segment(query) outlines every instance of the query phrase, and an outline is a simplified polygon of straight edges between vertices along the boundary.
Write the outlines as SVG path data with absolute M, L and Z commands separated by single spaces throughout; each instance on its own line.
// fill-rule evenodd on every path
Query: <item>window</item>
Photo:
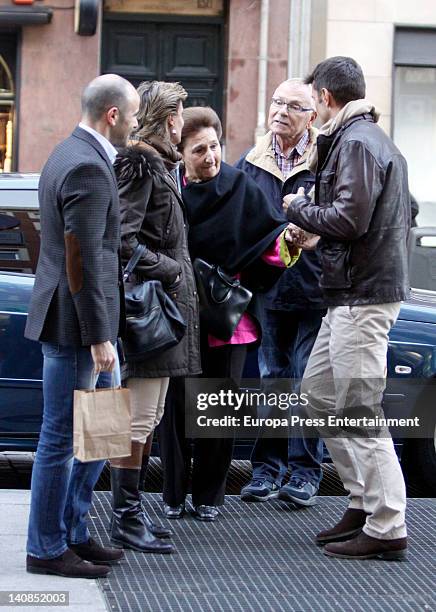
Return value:
M 395 35 L 394 58 L 394 98 L 393 139 L 407 160 L 409 169 L 409 182 L 411 192 L 418 202 L 419 206 L 418 224 L 422 226 L 436 226 L 436 183 L 430 178 L 436 176 L 436 29 L 397 28 Z
M 15 107 L 15 82 L 14 78 L 16 49 L 16 41 L 14 36 L 0 33 L 1 40 L 0 47 L 0 172 L 11 172 L 13 169 L 14 137 Z
M 0 53 L 0 171 L 10 172 L 12 168 L 13 134 L 14 106 L 15 95 L 14 94 L 14 86 L 11 72 L 2 55 Z
M 35 272 L 39 254 L 40 238 L 40 223 L 39 210 L 35 210 L 8 208 L 3 208 L 2 203 L 6 191 L 0 190 L 0 271 L 10 271 L 30 273 Z M 30 190 L 16 190 L 15 199 L 20 202 L 29 198 L 27 195 L 37 193 Z M 2 181 L 11 179 L 5 177 Z

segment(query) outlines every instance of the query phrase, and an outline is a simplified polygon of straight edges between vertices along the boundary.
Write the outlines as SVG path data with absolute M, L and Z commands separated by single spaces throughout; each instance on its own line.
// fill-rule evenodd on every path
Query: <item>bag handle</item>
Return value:
M 96 386 L 98 378 L 100 373 L 96 373 L 95 369 L 93 367 L 91 374 L 90 384 L 89 386 L 91 391 L 96 391 Z M 115 368 L 111 373 L 111 387 L 109 388 L 115 389 L 119 388 L 115 386 Z
M 126 281 L 138 263 L 140 259 L 146 251 L 145 245 L 138 243 L 131 257 L 126 265 L 124 269 L 123 276 L 123 280 Z
M 230 298 L 230 294 L 231 290 L 236 288 L 240 286 L 240 280 L 233 278 L 226 274 L 220 266 L 215 265 L 211 268 L 216 272 L 216 276 L 212 275 L 210 279 L 210 294 L 213 301 L 217 304 L 221 304 L 225 302 Z M 216 295 L 215 291 L 222 291 L 223 286 L 228 289 L 223 293 L 221 299 Z M 219 286 L 220 281 L 223 285 Z
M 240 280 L 232 277 L 225 273 L 223 269 L 219 266 L 214 266 L 218 275 L 222 281 L 230 287 L 233 288 L 238 287 L 240 284 Z
M 96 374 L 94 367 L 91 373 L 91 390 L 93 391 L 92 395 L 93 399 L 94 409 L 96 412 L 96 385 L 98 378 L 99 374 L 100 373 Z M 110 388 L 113 392 L 119 389 L 115 386 L 115 370 L 112 370 L 111 375 L 111 386 Z M 116 408 L 119 412 L 120 409 L 120 402 L 118 394 L 114 392 Z
M 115 380 L 115 375 L 113 370 L 112 372 L 111 383 L 111 387 L 109 388 L 112 392 L 112 394 L 115 398 L 115 402 L 117 411 L 120 411 L 120 400 L 119 395 L 115 392 L 119 388 L 114 386 Z M 95 379 L 92 396 L 93 397 L 94 411 L 96 412 L 97 408 L 96 405 L 96 401 L 97 395 L 95 386 L 98 376 L 98 374 Z M 95 375 L 95 371 L 93 369 L 93 375 Z

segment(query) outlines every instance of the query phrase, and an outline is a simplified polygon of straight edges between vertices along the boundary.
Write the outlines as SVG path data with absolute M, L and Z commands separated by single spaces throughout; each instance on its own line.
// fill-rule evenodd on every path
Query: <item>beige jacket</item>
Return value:
M 272 132 L 270 131 L 259 139 L 255 146 L 246 156 L 246 161 L 268 172 L 278 178 L 284 183 L 285 178 L 277 165 L 272 147 Z M 303 155 L 293 169 L 288 178 L 295 175 L 304 170 L 308 170 L 308 159 L 312 148 L 316 143 L 318 132 L 317 128 L 309 127 L 309 143 Z

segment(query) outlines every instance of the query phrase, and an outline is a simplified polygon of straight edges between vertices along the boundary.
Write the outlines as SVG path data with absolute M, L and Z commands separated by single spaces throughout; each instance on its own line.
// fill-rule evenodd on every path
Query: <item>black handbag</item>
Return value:
M 193 266 L 197 282 L 197 286 L 200 308 L 200 322 L 207 330 L 211 334 L 217 338 L 226 341 L 231 338 L 252 297 L 253 293 L 241 285 L 239 280 L 225 273 L 220 266 L 212 265 L 197 257 L 193 262 Z
M 146 248 L 144 245 L 138 244 L 131 258 L 125 267 L 123 276 L 125 291 L 126 329 L 123 339 L 123 350 L 126 361 L 131 362 L 140 361 L 150 357 L 179 343 L 186 331 L 186 324 L 176 305 L 166 293 L 160 281 L 156 280 L 149 280 L 135 283 L 130 282 L 129 278 Z

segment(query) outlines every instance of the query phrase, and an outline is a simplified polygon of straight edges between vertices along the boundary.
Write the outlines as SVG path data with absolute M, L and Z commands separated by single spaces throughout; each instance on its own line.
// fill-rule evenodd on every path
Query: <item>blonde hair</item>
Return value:
M 140 97 L 140 104 L 137 117 L 138 121 L 138 128 L 135 133 L 135 138 L 142 140 L 148 140 L 150 137 L 157 136 L 163 140 L 169 142 L 169 138 L 167 124 L 167 120 L 170 115 L 177 113 L 180 103 L 186 100 L 188 94 L 184 88 L 178 83 L 155 81 L 145 81 L 138 86 L 137 91 Z

